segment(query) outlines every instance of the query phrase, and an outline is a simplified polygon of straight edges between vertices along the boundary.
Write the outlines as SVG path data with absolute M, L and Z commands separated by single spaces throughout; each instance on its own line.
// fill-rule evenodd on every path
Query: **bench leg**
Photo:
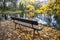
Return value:
M 39 33 L 37 29 L 37 34 L 39 37 Z
M 39 39 L 41 40 L 41 36 L 40 35 L 38 29 L 37 31 L 38 35 L 36 36 L 40 37 Z
M 35 30 L 33 30 L 33 39 L 31 40 L 34 40 L 35 34 Z
M 19 28 L 21 31 L 21 25 L 19 23 Z
M 40 36 L 38 30 L 34 30 L 33 31 L 33 39 L 31 40 L 34 40 L 35 36 L 35 31 L 37 32 L 37 36 L 39 37 Z
M 15 22 L 15 29 L 16 31 L 16 26 L 17 24 Z

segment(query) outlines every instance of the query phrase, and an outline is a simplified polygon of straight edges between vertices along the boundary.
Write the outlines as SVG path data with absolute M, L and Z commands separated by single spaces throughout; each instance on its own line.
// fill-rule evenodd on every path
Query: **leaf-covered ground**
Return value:
M 20 25 L 17 25 L 17 29 L 15 31 L 15 23 L 14 25 L 13 21 L 7 21 L 9 20 L 5 21 L 4 21 L 0 23 L 0 40 L 32 40 L 33 38 L 33 29 L 28 28 L 26 27 L 21 26 L 23 25 L 18 26 Z M 40 33 L 35 32 L 36 34 L 34 36 L 34 40 L 60 40 L 60 31 L 51 27 L 49 27 L 42 25 L 38 24 L 40 25 L 37 26 L 42 27 L 44 28 L 40 31 L 38 32 Z M 20 27 L 21 27 L 21 28 L 20 29 Z

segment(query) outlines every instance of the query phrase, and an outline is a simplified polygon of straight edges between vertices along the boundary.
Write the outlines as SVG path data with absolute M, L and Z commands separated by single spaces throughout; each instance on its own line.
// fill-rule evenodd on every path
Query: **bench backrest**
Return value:
M 23 22 L 30 23 L 28 24 L 38 25 L 38 22 L 36 21 L 24 19 L 13 17 L 10 18 L 13 20 L 17 20 Z

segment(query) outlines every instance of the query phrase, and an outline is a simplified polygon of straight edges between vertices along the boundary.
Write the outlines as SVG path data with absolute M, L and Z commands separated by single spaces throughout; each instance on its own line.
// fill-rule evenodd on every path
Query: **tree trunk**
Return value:
M 17 4 L 17 0 L 11 0 L 11 1 L 13 5 L 13 7 L 15 7 L 16 9 L 17 5 L 16 2 Z

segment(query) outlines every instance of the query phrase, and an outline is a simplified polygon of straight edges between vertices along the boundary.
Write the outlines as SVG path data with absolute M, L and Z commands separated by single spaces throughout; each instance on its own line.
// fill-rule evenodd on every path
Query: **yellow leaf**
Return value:
M 11 40 L 9 37 L 7 40 Z
M 18 34 L 18 31 L 16 30 L 12 31 L 17 34 Z

